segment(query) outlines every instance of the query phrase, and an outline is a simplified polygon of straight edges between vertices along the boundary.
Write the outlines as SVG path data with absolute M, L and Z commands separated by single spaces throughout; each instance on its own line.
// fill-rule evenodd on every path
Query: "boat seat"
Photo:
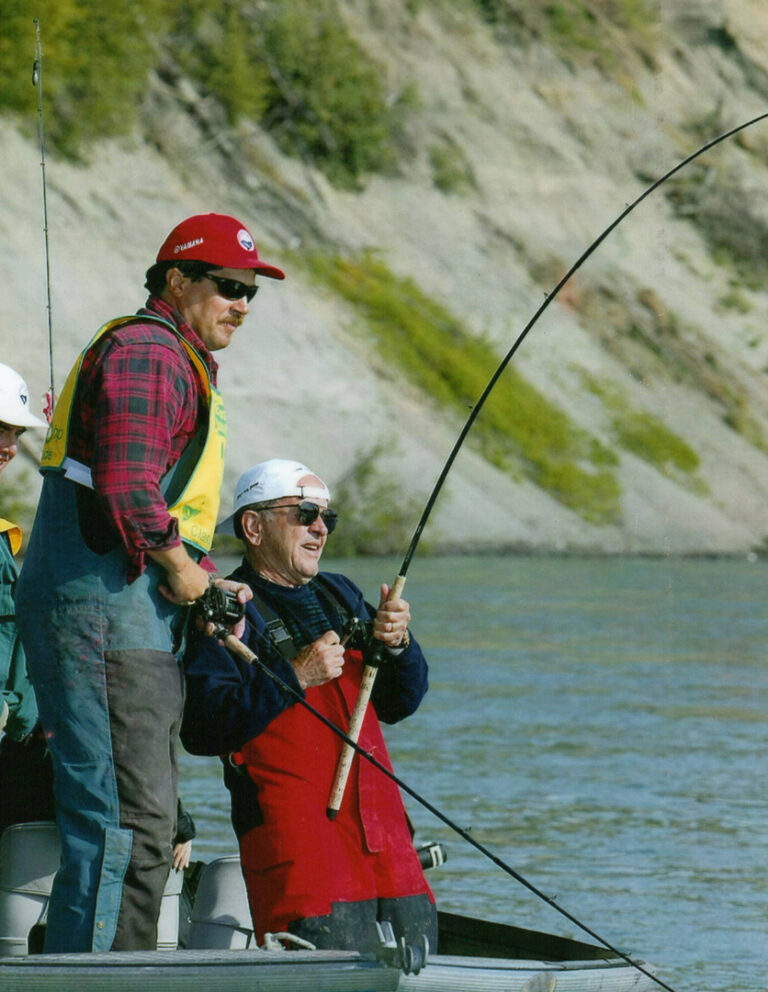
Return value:
M 194 902 L 186 944 L 187 948 L 198 949 L 240 949 L 256 947 L 245 885 L 238 856 L 229 856 L 212 861 L 202 870 Z
M 30 938 L 35 928 L 44 925 L 54 876 L 59 864 L 59 842 L 56 824 L 48 821 L 17 824 L 7 827 L 0 836 L 0 957 L 23 956 L 30 953 Z M 178 943 L 179 903 L 183 880 L 183 873 L 171 871 L 164 893 L 158 925 L 157 950 L 175 949 Z M 32 951 L 42 949 L 34 945 Z

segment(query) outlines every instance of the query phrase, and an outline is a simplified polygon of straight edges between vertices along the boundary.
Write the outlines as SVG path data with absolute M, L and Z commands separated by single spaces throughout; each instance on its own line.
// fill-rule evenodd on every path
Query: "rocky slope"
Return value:
M 420 96 L 407 130 L 410 154 L 397 175 L 371 178 L 361 192 L 340 192 L 306 164 L 281 156 L 268 136 L 252 126 L 226 131 L 183 79 L 152 83 L 150 140 L 102 144 L 87 168 L 49 158 L 47 169 L 56 381 L 60 385 L 79 347 L 103 320 L 141 305 L 143 273 L 168 230 L 185 214 L 217 209 L 247 220 L 266 258 L 284 264 L 290 275 L 284 284 L 265 283 L 246 325 L 221 360 L 221 386 L 229 405 L 231 432 L 225 502 L 241 469 L 272 454 L 302 458 L 334 483 L 376 444 L 382 445 L 381 476 L 397 484 L 392 498 L 424 502 L 462 424 L 405 380 L 395 363 L 374 352 L 349 304 L 311 280 L 301 264 L 302 253 L 320 246 L 344 255 L 372 247 L 395 273 L 410 277 L 503 354 L 561 276 L 600 232 L 653 180 L 710 138 L 768 109 L 768 10 L 757 0 L 664 0 L 651 54 L 628 44 L 616 72 L 564 59 L 544 44 L 517 45 L 499 40 L 489 26 L 449 5 L 348 0 L 343 12 L 353 33 L 384 67 L 393 92 L 412 80 Z M 740 265 L 760 272 L 762 237 L 768 229 L 768 120 L 717 147 L 642 204 L 600 247 L 547 310 L 515 357 L 515 366 L 575 423 L 616 453 L 621 517 L 611 524 L 592 524 L 521 474 L 500 471 L 469 444 L 459 457 L 427 533 L 432 547 L 662 553 L 745 553 L 761 547 L 768 530 L 768 399 L 766 392 L 768 296 Z M 0 192 L 0 257 L 6 288 L 0 301 L 3 358 L 24 373 L 34 393 L 42 394 L 48 378 L 39 149 L 8 120 L 0 124 L 5 170 Z M 695 471 L 683 472 L 617 440 L 617 408 L 658 419 L 699 457 Z M 434 148 L 450 148 L 468 181 L 451 188 L 435 185 Z

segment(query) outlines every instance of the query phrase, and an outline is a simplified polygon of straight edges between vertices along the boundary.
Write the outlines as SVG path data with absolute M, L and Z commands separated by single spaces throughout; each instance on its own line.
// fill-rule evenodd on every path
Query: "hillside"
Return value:
M 152 74 L 141 131 L 95 145 L 88 165 L 50 155 L 47 167 L 56 383 L 59 388 L 75 354 L 102 321 L 143 304 L 143 273 L 168 230 L 185 214 L 212 210 L 235 213 L 250 225 L 262 253 L 289 272 L 284 284 L 264 283 L 250 316 L 219 364 L 231 426 L 225 506 L 241 469 L 271 455 L 292 455 L 317 468 L 333 486 L 375 449 L 377 469 L 362 497 L 404 508 L 406 529 L 392 530 L 394 551 L 415 521 L 469 410 L 461 385 L 452 384 L 443 397 L 422 375 L 437 354 L 450 343 L 449 365 L 486 379 L 553 286 L 596 236 L 653 180 L 712 137 L 768 109 L 768 11 L 756 0 L 661 0 L 657 24 L 621 35 L 607 19 L 601 47 L 575 56 L 531 25 L 523 36 L 505 21 L 483 19 L 465 3 L 347 0 L 339 6 L 347 29 L 382 69 L 389 94 L 413 93 L 398 164 L 350 189 L 338 188 L 310 162 L 284 154 L 273 135 L 253 122 L 227 123 L 178 66 Z M 491 402 L 458 460 L 426 533 L 431 548 L 663 553 L 743 553 L 762 549 L 768 530 L 768 319 L 764 280 L 768 242 L 768 121 L 713 149 L 647 200 L 604 242 L 538 322 L 514 359 L 515 378 L 493 420 Z M 8 288 L 0 301 L 4 359 L 22 371 L 36 395 L 47 388 L 47 355 L 39 150 L 28 121 L 0 120 L 5 179 L 0 190 L 0 258 Z M 415 310 L 431 325 L 416 369 L 407 347 L 420 331 L 405 320 Z M 373 310 L 373 290 L 401 308 Z

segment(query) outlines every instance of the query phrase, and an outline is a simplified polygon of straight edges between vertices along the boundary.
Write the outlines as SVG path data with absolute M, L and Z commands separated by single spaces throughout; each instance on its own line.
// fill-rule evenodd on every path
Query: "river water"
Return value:
M 749 561 L 463 557 L 414 560 L 406 588 L 416 633 L 430 661 L 430 691 L 416 715 L 386 732 L 396 770 L 406 783 L 563 908 L 616 947 L 656 964 L 660 978 L 680 992 L 766 992 L 768 977 L 768 563 Z M 406 801 L 420 841 L 439 840 L 447 849 L 449 862 L 429 875 L 441 908 L 589 940 L 577 927 L 478 852 L 410 797 Z M 197 820 L 199 836 L 193 856 L 205 858 L 237 852 L 216 760 L 182 756 L 182 795 Z M 325 569 L 345 571 L 373 598 L 380 582 L 393 580 L 399 561 L 366 559 L 324 564 Z

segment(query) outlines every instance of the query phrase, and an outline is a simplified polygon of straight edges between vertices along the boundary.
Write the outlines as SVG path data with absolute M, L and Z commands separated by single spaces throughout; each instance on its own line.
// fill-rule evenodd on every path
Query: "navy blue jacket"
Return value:
M 192 641 L 184 657 L 187 692 L 181 738 L 186 749 L 193 754 L 222 755 L 238 750 L 248 741 L 262 732 L 271 721 L 288 707 L 296 704 L 296 698 L 264 674 L 258 665 L 250 665 L 236 658 L 216 640 L 198 635 Z M 372 696 L 372 703 L 378 718 L 385 723 L 394 723 L 410 715 L 417 709 L 428 687 L 427 665 L 419 645 L 412 636 L 409 647 L 380 665 Z M 230 577 L 248 583 L 279 617 L 290 611 L 295 622 L 302 622 L 302 603 L 308 589 L 323 590 L 317 579 L 295 590 L 275 585 L 263 579 L 244 561 Z M 250 601 L 246 608 L 247 627 L 243 642 L 303 699 L 304 695 L 291 665 L 275 648 L 266 631 L 266 621 Z M 323 579 L 349 614 L 365 621 L 374 617 L 376 608 L 366 602 L 358 587 L 342 574 L 323 573 Z M 326 596 L 318 595 L 329 623 L 326 628 L 341 632 L 347 617 L 339 615 Z M 294 638 L 297 649 L 315 640 L 320 634 L 308 628 Z

